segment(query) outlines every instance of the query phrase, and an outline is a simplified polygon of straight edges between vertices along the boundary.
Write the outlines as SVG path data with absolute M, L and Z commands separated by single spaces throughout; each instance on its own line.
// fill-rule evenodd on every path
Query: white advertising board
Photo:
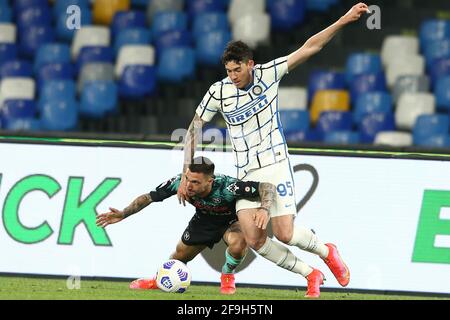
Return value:
M 0 231 L 0 273 L 6 273 L 133 278 L 153 276 L 159 264 L 169 257 L 194 212 L 193 207 L 179 205 L 175 196 L 161 203 L 155 203 L 120 223 L 102 229 L 95 226 L 95 214 L 107 212 L 111 206 L 122 210 L 138 196 L 148 192 L 181 171 L 182 151 L 135 148 L 42 145 L 1 143 L 0 148 L 0 206 L 2 217 Z M 335 242 L 351 271 L 351 280 L 348 288 L 358 289 L 450 293 L 450 162 L 443 161 L 376 158 L 291 155 L 291 164 L 295 169 L 295 189 L 298 202 L 304 201 L 295 224 L 312 228 L 323 242 Z M 236 277 L 238 284 L 258 284 L 282 286 L 306 286 L 306 280 L 281 268 L 251 252 Z M 199 282 L 219 282 L 224 244 L 218 244 L 213 251 L 208 250 L 189 263 L 193 280 Z M 327 278 L 324 287 L 337 288 L 338 284 L 324 263 L 314 255 L 291 247 L 293 253 L 306 262 L 324 272 Z M 216 163 L 216 172 L 235 176 L 232 153 L 207 152 L 203 153 Z

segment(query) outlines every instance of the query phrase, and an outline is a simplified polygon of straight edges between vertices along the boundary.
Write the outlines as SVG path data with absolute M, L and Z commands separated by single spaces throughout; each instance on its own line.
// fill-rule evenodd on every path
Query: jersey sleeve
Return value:
M 228 187 L 228 190 L 237 198 L 255 198 L 259 197 L 259 183 L 260 182 L 235 180 L 235 181 L 231 183 Z
M 151 198 L 153 202 L 160 202 L 176 194 L 181 181 L 181 175 L 178 175 L 161 184 L 149 193 Z
M 260 71 L 262 77 L 266 83 L 277 82 L 281 80 L 288 72 L 287 56 L 281 57 L 259 66 L 256 70 Z
M 220 101 L 217 97 L 217 90 L 220 90 L 220 86 L 213 84 L 205 95 L 203 99 L 197 108 L 196 113 L 203 121 L 207 122 L 211 121 L 214 116 L 220 109 Z

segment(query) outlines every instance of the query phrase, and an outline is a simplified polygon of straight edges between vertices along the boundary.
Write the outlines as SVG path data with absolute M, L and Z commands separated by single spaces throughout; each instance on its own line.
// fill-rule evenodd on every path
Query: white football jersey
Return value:
M 209 89 L 196 111 L 197 115 L 204 121 L 209 122 L 218 111 L 226 121 L 236 159 L 237 177 L 242 180 L 250 170 L 264 167 L 278 162 L 288 157 L 288 151 L 278 112 L 278 89 L 279 83 L 283 76 L 288 73 L 287 57 L 282 57 L 262 65 L 255 65 L 253 72 L 253 83 L 244 90 L 237 88 L 228 77 L 221 81 L 213 84 Z

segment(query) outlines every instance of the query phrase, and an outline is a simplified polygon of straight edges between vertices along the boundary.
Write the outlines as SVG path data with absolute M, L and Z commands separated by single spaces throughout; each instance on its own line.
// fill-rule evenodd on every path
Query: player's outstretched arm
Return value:
M 97 216 L 96 221 L 96 225 L 103 228 L 107 226 L 121 221 L 129 216 L 134 214 L 140 211 L 144 208 L 148 206 L 152 201 L 150 194 L 144 194 L 135 199 L 129 206 L 122 210 L 119 210 L 114 208 L 110 208 L 110 212 L 104 213 Z
M 261 201 L 261 207 L 254 214 L 253 218 L 257 227 L 261 229 L 265 230 L 270 219 L 270 209 L 275 200 L 276 194 L 276 188 L 273 184 L 269 183 L 259 183 L 259 193 Z
M 370 12 L 367 5 L 364 3 L 359 3 L 354 6 L 343 16 L 337 21 L 333 24 L 327 28 L 316 34 L 307 40 L 303 46 L 294 52 L 289 55 L 287 60 L 288 66 L 288 70 L 291 71 L 299 65 L 307 60 L 312 56 L 319 52 L 337 33 L 340 30 L 346 25 L 353 22 L 358 20 L 362 15 L 362 14 Z
M 189 166 L 192 162 L 194 157 L 196 148 L 202 131 L 201 130 L 205 122 L 196 113 L 187 131 L 185 140 L 184 153 L 184 160 L 182 172 L 182 176 L 180 184 L 178 189 L 177 196 L 180 204 L 186 205 L 185 202 L 188 198 L 185 189 L 185 174 Z

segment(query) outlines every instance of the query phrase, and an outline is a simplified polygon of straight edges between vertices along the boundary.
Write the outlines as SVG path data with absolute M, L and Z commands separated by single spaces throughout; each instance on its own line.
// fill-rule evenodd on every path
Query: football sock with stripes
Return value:
M 329 250 L 327 246 L 320 242 L 315 234 L 312 230 L 302 227 L 294 226 L 293 234 L 292 238 L 288 244 L 299 248 L 306 251 L 319 255 L 324 260 L 328 255 Z
M 235 270 L 240 263 L 245 259 L 245 256 L 241 257 L 243 258 L 238 259 L 232 256 L 227 249 L 225 252 L 225 256 L 226 260 L 222 268 L 222 273 L 227 274 L 231 274 L 235 272 Z
M 285 246 L 269 238 L 266 238 L 266 242 L 264 244 L 257 252 L 263 257 L 273 262 L 279 266 L 289 271 L 303 275 L 305 277 L 310 274 L 313 270 L 311 267 L 299 259 Z

